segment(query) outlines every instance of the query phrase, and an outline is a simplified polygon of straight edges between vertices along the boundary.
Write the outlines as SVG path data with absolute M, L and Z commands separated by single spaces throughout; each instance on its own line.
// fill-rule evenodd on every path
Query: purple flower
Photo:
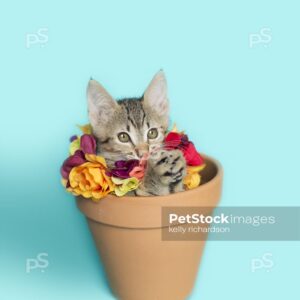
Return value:
M 70 171 L 71 173 L 72 168 L 80 165 L 86 162 L 86 160 L 83 151 L 79 150 L 76 150 L 74 154 L 66 159 L 63 164 L 61 168 L 61 174 L 63 178 L 68 180 L 69 176 Z
M 134 168 L 139 165 L 139 160 L 133 159 L 131 160 L 126 161 L 124 160 L 120 160 L 115 162 L 115 168 L 111 169 L 107 174 L 109 176 L 113 176 L 124 179 L 129 178 L 130 176 L 129 174 L 133 169 Z
M 74 135 L 70 137 L 70 142 L 72 142 L 78 138 L 76 135 Z
M 80 147 L 84 154 L 96 154 L 96 142 L 95 138 L 91 135 L 87 134 L 85 134 L 81 136 L 80 143 Z

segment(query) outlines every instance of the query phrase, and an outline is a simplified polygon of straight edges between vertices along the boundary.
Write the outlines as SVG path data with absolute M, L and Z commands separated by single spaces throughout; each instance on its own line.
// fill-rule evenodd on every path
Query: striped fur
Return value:
M 88 99 L 89 115 L 94 135 L 97 140 L 97 153 L 105 157 L 109 167 L 113 167 L 116 160 L 140 159 L 144 154 L 149 153 L 151 154 L 148 161 L 144 179 L 136 193 L 138 195 L 164 195 L 183 190 L 183 186 L 182 179 L 185 174 L 186 165 L 180 150 L 167 151 L 163 150 L 163 141 L 168 125 L 169 115 L 169 109 L 166 88 L 166 82 L 163 73 L 159 72 L 154 78 L 141 98 L 127 98 L 115 101 L 100 84 L 93 80 L 90 81 L 88 88 Z M 129 137 L 129 142 L 122 142 L 118 137 L 120 133 L 126 133 Z M 148 133 L 150 129 L 157 130 L 158 134 L 156 138 L 149 138 Z

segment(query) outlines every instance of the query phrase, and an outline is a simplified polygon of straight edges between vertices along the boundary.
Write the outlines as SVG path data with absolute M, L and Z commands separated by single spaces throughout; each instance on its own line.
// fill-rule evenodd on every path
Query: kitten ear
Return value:
M 117 103 L 109 94 L 104 88 L 103 86 L 99 84 L 96 80 L 91 79 L 88 84 L 87 91 L 88 110 L 90 122 L 93 127 L 103 123 L 105 124 L 111 117 L 117 108 Z
M 146 90 L 144 94 L 144 103 L 152 109 L 161 117 L 163 117 L 168 118 L 169 110 L 169 105 L 167 91 L 167 82 L 163 71 L 161 69 L 153 78 Z

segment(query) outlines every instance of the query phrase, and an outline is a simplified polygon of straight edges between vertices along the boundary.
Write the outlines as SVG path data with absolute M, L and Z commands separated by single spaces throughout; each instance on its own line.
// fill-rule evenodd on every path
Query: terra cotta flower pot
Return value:
M 118 299 L 125 300 L 184 300 L 190 294 L 194 284 L 203 250 L 205 241 L 162 241 L 162 207 L 216 207 L 220 199 L 222 179 L 222 169 L 219 163 L 210 157 L 204 156 L 206 167 L 201 173 L 202 177 L 202 183 L 198 188 L 165 196 L 145 197 L 118 197 L 109 195 L 97 203 L 77 196 L 77 206 L 86 217 L 98 251 L 106 271 L 112 291 Z

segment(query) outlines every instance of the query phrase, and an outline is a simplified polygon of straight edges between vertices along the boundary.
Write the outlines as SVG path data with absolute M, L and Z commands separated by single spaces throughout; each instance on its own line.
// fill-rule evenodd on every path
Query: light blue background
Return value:
M 168 78 L 173 118 L 181 129 L 185 129 L 200 150 L 219 159 L 225 168 L 225 177 L 222 205 L 299 205 L 300 129 L 299 55 L 300 51 L 299 32 L 300 25 L 298 1 L 109 1 L 46 1 L 3 1 L 0 10 L 1 61 L 0 70 L 1 82 L 0 97 L 1 159 L 0 202 L 0 299 L 114 299 L 109 290 L 90 235 L 83 217 L 76 209 L 73 198 L 60 186 L 59 166 L 66 156 L 69 136 L 77 132 L 74 125 L 87 123 L 85 96 L 86 83 L 91 75 L 100 82 L 116 97 L 140 95 L 156 71 L 163 67 Z M 190 300 L 231 299 L 278 299 L 299 297 L 299 242 L 209 242 L 206 248 L 196 285 Z M 35 257 L 42 252 L 48 253 L 49 265 L 42 273 L 40 268 L 26 274 L 25 267 L 26 259 Z M 272 253 L 273 267 L 251 271 L 251 261 L 268 252 Z M 27 34 L 35 34 L 41 28 L 47 28 L 48 42 L 26 46 Z M 249 46 L 249 35 L 257 33 L 267 27 L 272 39 L 268 42 Z

